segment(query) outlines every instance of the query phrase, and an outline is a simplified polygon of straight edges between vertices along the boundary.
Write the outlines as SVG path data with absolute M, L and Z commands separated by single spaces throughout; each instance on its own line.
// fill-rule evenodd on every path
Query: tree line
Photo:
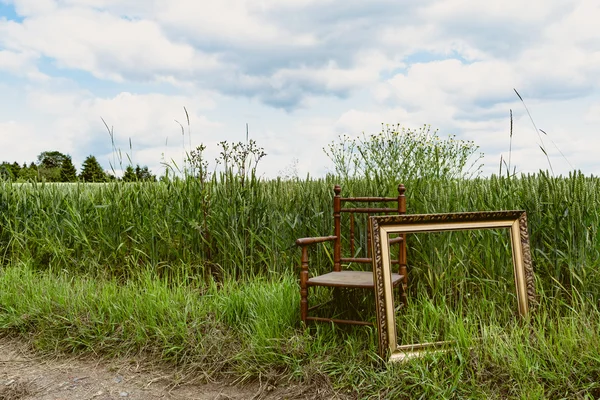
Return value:
M 17 162 L 9 162 L 5 161 L 0 164 L 0 180 L 9 180 L 15 182 L 25 182 L 33 180 L 51 182 L 107 182 L 119 180 L 128 182 L 141 181 L 156 181 L 156 176 L 151 173 L 147 166 L 141 167 L 138 163 L 135 168 L 131 165 L 127 166 L 122 177 L 118 178 L 115 175 L 103 170 L 95 156 L 89 155 L 82 164 L 81 170 L 79 174 L 73 163 L 70 155 L 62 153 L 58 151 L 45 151 L 37 155 L 37 162 L 24 163 L 21 165 Z

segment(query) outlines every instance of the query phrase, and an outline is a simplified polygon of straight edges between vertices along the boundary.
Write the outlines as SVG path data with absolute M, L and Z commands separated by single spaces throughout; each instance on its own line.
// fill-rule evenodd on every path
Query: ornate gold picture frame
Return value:
M 449 343 L 443 342 L 411 344 L 399 346 L 397 342 L 394 301 L 391 283 L 391 270 L 389 242 L 388 238 L 390 234 L 400 234 L 506 228 L 510 231 L 514 276 L 519 315 L 524 318 L 529 312 L 530 306 L 535 303 L 535 291 L 526 215 L 525 211 L 495 211 L 491 212 L 475 212 L 436 214 L 422 214 L 370 217 L 370 227 L 372 239 L 373 266 L 380 356 L 391 361 L 398 361 L 418 355 L 428 350 Z

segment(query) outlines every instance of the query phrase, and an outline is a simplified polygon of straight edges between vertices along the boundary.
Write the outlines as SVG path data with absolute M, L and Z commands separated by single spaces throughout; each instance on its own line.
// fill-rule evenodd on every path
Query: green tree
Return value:
M 152 174 L 147 166 L 141 167 L 138 164 L 135 169 L 135 174 L 138 181 L 150 181 L 155 182 L 156 180 L 156 176 Z
M 32 162 L 31 162 L 29 166 L 28 166 L 24 163 L 22 168 L 19 170 L 19 174 L 18 175 L 17 180 L 21 182 L 26 182 L 32 180 L 37 180 L 38 178 L 38 168 L 36 164 Z
M 38 165 L 38 173 L 39 177 L 47 181 L 53 182 L 57 182 L 61 181 L 61 170 L 62 166 L 65 161 L 69 156 L 66 155 L 58 151 L 44 151 L 38 155 L 37 159 Z
M 12 172 L 11 168 L 11 164 L 7 163 L 8 162 L 3 162 L 0 166 L 0 181 L 13 181 L 15 178 Z
M 41 153 L 37 156 L 38 166 L 49 169 L 54 168 L 60 168 L 65 159 L 70 157 L 58 151 L 45 151 Z
M 60 182 L 75 182 L 77 179 L 77 172 L 75 167 L 72 162 L 71 157 L 67 155 L 65 159 L 63 160 L 60 171 Z
M 82 171 L 79 177 L 85 182 L 106 182 L 107 178 L 106 174 L 95 157 L 96 156 L 90 155 L 84 161 L 82 165 Z
M 126 182 L 143 181 L 147 181 L 156 182 L 156 176 L 152 174 L 147 166 L 141 167 L 138 163 L 134 169 L 132 165 L 127 166 L 124 173 L 122 180 Z
M 137 180 L 137 177 L 133 167 L 131 166 L 133 165 L 129 165 L 127 166 L 122 179 L 126 182 L 133 182 Z
M 16 179 L 18 177 L 20 169 L 21 169 L 20 165 L 15 161 L 10 167 L 12 173 L 14 178 Z

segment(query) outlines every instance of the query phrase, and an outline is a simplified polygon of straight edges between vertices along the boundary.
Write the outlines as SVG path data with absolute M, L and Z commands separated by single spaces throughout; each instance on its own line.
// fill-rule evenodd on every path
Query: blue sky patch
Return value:
M 19 22 L 23 22 L 24 18 L 18 15 L 13 5 L 4 3 L 5 2 L 0 1 L 0 19 L 4 18 L 8 20 Z

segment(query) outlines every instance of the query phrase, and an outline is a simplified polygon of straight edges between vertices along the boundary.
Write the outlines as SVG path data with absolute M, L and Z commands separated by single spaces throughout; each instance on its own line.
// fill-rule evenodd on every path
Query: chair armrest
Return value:
M 323 237 L 315 237 L 301 238 L 296 240 L 296 245 L 299 246 L 305 246 L 309 245 L 328 241 L 332 241 L 337 239 L 337 236 L 327 236 Z

